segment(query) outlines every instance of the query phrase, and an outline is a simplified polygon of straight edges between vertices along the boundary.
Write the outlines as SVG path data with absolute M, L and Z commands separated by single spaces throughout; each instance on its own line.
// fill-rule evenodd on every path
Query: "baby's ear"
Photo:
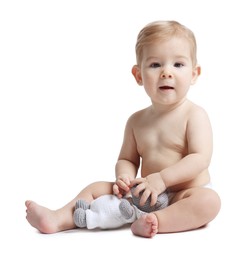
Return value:
M 143 85 L 142 78 L 139 66 L 138 65 L 134 65 L 132 68 L 132 73 L 138 85 L 142 86 Z
M 192 72 L 192 78 L 191 83 L 192 85 L 195 84 L 196 81 L 198 77 L 198 75 L 199 77 L 201 73 L 201 69 L 200 65 L 196 65 Z

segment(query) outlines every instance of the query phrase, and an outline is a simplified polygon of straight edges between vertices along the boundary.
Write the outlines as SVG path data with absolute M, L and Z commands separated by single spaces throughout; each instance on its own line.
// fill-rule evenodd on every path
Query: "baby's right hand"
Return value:
M 131 180 L 129 176 L 122 176 L 118 177 L 118 178 L 113 186 L 113 193 L 119 198 L 121 198 L 130 191 L 130 188 Z

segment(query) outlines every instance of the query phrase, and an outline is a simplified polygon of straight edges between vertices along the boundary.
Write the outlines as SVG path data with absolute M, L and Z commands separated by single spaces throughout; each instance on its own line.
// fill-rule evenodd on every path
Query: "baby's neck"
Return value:
M 151 107 L 150 107 L 152 112 L 155 114 L 163 114 L 171 112 L 174 110 L 175 110 L 183 105 L 184 105 L 190 101 L 186 98 L 176 103 L 169 105 L 163 105 L 155 103 L 152 103 Z

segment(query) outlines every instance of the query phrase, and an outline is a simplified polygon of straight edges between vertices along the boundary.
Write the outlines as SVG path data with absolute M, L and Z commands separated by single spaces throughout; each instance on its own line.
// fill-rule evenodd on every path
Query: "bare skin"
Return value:
M 60 228 L 57 224 L 57 222 L 58 224 L 56 211 L 53 211 L 49 209 L 39 205 L 38 204 L 30 200 L 25 202 L 26 207 L 27 209 L 26 211 L 27 215 L 26 217 L 28 221 L 32 226 L 36 228 L 42 233 L 51 234 L 49 233 L 54 233 L 58 232 Z
M 142 206 L 151 195 L 151 205 L 155 205 L 158 195 L 165 191 L 173 192 L 173 197 L 168 207 L 141 217 L 130 226 L 134 235 L 145 237 L 152 237 L 158 233 L 165 233 L 185 231 L 194 229 L 204 226 L 216 217 L 221 207 L 221 202 L 217 193 L 211 189 L 203 187 L 211 181 L 208 169 L 212 154 L 212 131 L 210 122 L 205 110 L 188 100 L 186 96 L 189 89 L 196 81 L 200 73 L 200 67 L 192 60 L 191 43 L 184 37 L 173 37 L 169 39 L 163 39 L 143 47 L 142 57 L 140 57 L 140 64 L 134 66 L 132 72 L 138 84 L 143 86 L 152 103 L 150 106 L 131 115 L 126 125 L 123 142 L 116 166 L 116 183 L 106 182 L 98 182 L 91 184 L 84 189 L 70 202 L 60 209 L 54 211 L 30 201 L 26 201 L 27 213 L 27 219 L 31 225 L 43 233 L 52 233 L 75 228 L 73 220 L 73 213 L 76 201 L 81 198 L 90 203 L 93 200 L 104 194 L 114 194 L 120 198 L 130 191 L 131 186 L 138 185 L 133 193 L 137 196 L 143 190 L 140 202 Z M 141 177 L 137 178 L 138 169 L 140 168 Z
M 143 215 L 136 221 L 131 225 L 131 229 L 134 235 L 140 236 L 142 237 L 151 238 L 154 236 L 158 233 L 158 221 L 156 215 L 153 213 L 148 213 L 150 214 Z

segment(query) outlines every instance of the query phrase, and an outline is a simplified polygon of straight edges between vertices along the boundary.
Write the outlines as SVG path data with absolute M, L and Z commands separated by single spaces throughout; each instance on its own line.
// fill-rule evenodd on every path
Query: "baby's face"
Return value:
M 164 104 L 171 104 L 179 101 L 185 98 L 190 86 L 194 83 L 198 75 L 198 71 L 193 65 L 191 55 L 191 47 L 188 41 L 184 38 L 174 37 L 175 38 L 154 43 L 145 47 L 143 51 L 143 57 L 139 68 L 142 82 L 147 93 L 152 100 L 152 101 Z

